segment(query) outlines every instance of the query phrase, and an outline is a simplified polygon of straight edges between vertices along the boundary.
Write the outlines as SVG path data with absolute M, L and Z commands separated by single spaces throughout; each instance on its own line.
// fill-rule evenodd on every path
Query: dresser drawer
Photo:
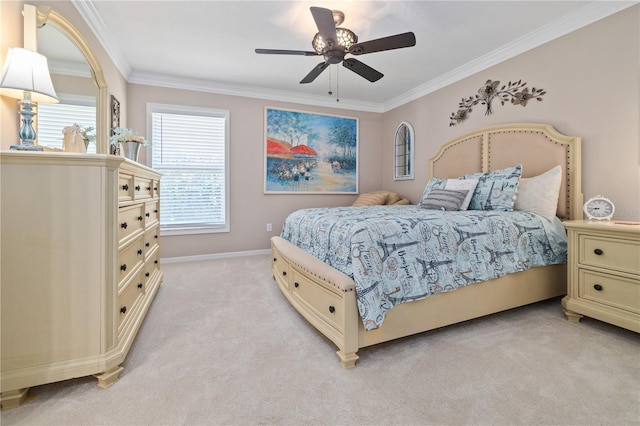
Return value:
M 118 296 L 116 308 L 117 310 L 117 324 L 119 333 L 122 325 L 131 313 L 135 310 L 138 300 L 144 293 L 144 285 L 141 272 L 139 272 L 134 278 L 127 283 L 127 285 L 120 289 Z
M 153 194 L 153 189 L 152 180 L 147 178 L 135 177 L 134 195 L 136 200 L 152 198 Z
M 343 299 L 340 295 L 323 288 L 312 282 L 303 274 L 292 268 L 290 282 L 292 298 L 293 297 L 317 313 L 317 315 L 339 331 L 342 332 L 344 327 Z
M 152 196 L 155 198 L 159 198 L 160 196 L 160 182 L 161 181 L 153 179 L 155 180 L 152 180 Z
M 640 313 L 640 284 L 638 281 L 606 274 L 603 274 L 588 270 L 579 269 L 579 297 L 636 313 Z
M 156 270 L 159 270 L 160 265 L 159 258 L 159 250 L 156 250 L 150 253 L 145 262 L 143 273 L 143 277 L 145 285 L 153 276 Z
M 124 285 L 131 275 L 142 263 L 144 259 L 143 240 L 142 235 L 139 238 L 118 252 L 118 282 L 120 286 Z
M 134 178 L 132 175 L 120 173 L 118 176 L 118 203 L 129 202 L 133 200 L 134 188 Z
M 151 202 L 145 202 L 145 225 L 147 228 L 154 225 L 159 219 L 159 200 Z
M 613 239 L 591 235 L 580 235 L 579 239 L 580 243 L 580 264 L 604 268 L 635 274 L 640 274 L 640 245 L 636 242 L 629 240 L 617 239 Z
M 144 204 L 138 204 L 119 208 L 118 219 L 118 236 L 119 246 L 125 245 L 130 238 L 135 238 L 137 234 L 142 234 L 144 227 Z
M 157 225 L 152 228 L 147 230 L 144 235 L 144 247 L 145 255 L 149 253 L 155 249 L 159 244 L 159 226 Z

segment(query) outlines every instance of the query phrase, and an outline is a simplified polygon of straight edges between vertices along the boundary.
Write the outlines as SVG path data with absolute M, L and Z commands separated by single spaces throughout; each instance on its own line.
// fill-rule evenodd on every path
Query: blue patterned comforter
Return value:
M 535 267 L 566 262 L 566 234 L 559 220 L 552 222 L 539 215 L 527 212 L 473 211 L 444 212 L 412 206 L 375 206 L 302 209 L 288 216 L 280 236 L 352 278 L 356 286 L 358 308 L 366 330 L 373 330 L 381 325 L 388 310 L 400 303 L 423 299 L 431 295 Z

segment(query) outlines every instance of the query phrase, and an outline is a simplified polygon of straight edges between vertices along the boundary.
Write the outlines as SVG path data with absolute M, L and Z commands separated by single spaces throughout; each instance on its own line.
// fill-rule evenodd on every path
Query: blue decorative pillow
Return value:
M 459 179 L 477 179 L 478 183 L 473 194 L 468 210 L 490 210 L 513 211 L 517 188 L 522 171 L 522 164 L 518 165 L 499 170 L 492 171 L 484 173 L 475 173 L 464 175 Z

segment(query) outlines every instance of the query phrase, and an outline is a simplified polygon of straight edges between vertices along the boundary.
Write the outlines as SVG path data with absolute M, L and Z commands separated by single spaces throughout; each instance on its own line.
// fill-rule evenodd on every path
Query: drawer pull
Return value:
M 335 311 L 335 307 L 331 305 L 330 307 L 329 305 L 329 312 L 333 314 Z
M 140 185 L 136 185 L 135 188 L 136 191 L 140 191 L 141 188 Z
M 283 270 L 282 275 L 285 276 L 287 275 L 285 270 L 284 272 Z
M 149 271 L 148 273 L 147 271 L 145 274 L 145 277 L 149 277 L 150 275 Z
M 140 283 L 136 286 L 140 289 L 144 288 L 143 287 L 143 284 L 141 283 Z
M 158 237 L 158 235 L 154 235 L 154 238 L 157 239 Z
M 603 250 L 602 250 L 598 248 L 597 247 L 594 251 L 595 254 L 597 255 L 601 255 L 603 254 Z
M 595 284 L 594 287 L 595 290 L 598 291 L 602 291 L 603 289 L 602 285 L 598 284 Z
M 151 187 L 146 187 L 147 192 L 148 191 L 151 191 Z
M 158 264 L 158 260 L 154 260 L 154 264 Z
M 122 264 L 120 268 L 122 272 L 123 271 L 126 271 L 127 267 L 127 265 L 126 264 Z
M 128 227 L 127 222 L 123 222 L 122 224 L 121 222 L 121 227 L 122 229 L 126 229 Z
M 273 258 L 273 261 L 276 262 L 277 260 L 277 258 Z
M 137 252 L 138 255 L 142 255 L 143 252 L 142 249 L 139 249 Z
M 122 184 L 122 188 L 124 191 L 128 191 L 129 187 L 128 184 L 124 184 L 123 186 Z
M 138 216 L 138 218 L 136 218 L 140 221 L 143 221 L 143 216 Z
M 150 243 L 148 242 L 144 244 L 146 245 L 144 246 L 149 247 L 150 245 Z
M 299 283 L 297 282 L 295 282 L 294 285 L 295 288 L 298 288 L 299 287 Z
M 146 217 L 150 217 L 150 213 L 146 212 L 148 213 L 145 213 L 145 215 Z
M 120 309 L 120 312 L 123 314 L 125 314 L 127 309 L 126 306 L 122 306 Z

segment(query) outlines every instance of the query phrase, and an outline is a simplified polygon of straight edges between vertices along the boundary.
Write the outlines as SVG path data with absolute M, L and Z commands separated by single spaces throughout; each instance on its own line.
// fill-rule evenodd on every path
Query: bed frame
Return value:
M 375 330 L 365 331 L 357 308 L 354 282 L 347 276 L 280 237 L 271 238 L 272 256 L 272 274 L 283 294 L 297 311 L 338 347 L 337 354 L 344 369 L 354 367 L 358 358 L 357 351 L 361 348 L 566 294 L 566 265 L 555 265 L 535 268 L 458 289 L 454 291 L 433 295 L 423 300 L 400 304 L 389 311 L 382 325 Z M 517 164 L 523 164 L 523 177 L 535 176 L 559 164 L 564 168 L 557 215 L 561 219 L 582 219 L 581 162 L 581 138 L 559 134 L 553 127 L 543 124 L 508 124 L 484 128 L 461 136 L 443 145 L 429 161 L 429 175 L 447 178 L 457 177 L 467 173 L 496 170 Z

